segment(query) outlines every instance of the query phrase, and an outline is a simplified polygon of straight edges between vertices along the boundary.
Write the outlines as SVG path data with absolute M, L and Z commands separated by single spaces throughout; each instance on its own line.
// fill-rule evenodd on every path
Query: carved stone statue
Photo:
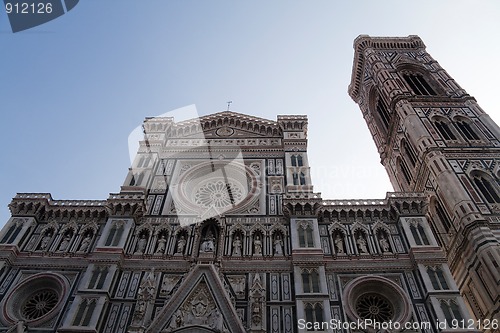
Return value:
M 49 243 L 52 238 L 52 233 L 50 232 L 48 232 L 42 239 L 40 246 L 40 249 L 43 250 L 47 250 Z
M 383 252 L 390 252 L 390 246 L 388 241 L 386 237 L 382 234 L 380 239 L 379 240 L 379 244 L 381 247 Z
M 162 235 L 160 239 L 157 242 L 157 248 L 155 252 L 156 253 L 164 253 L 166 245 L 166 240 L 164 235 Z
M 60 244 L 58 250 L 59 252 L 63 252 L 67 250 L 69 246 L 71 238 L 71 236 L 70 235 L 66 235 L 63 240 Z
M 262 255 L 262 240 L 261 242 L 260 237 L 258 234 L 255 236 L 254 243 L 254 254 L 257 255 Z
M 140 238 L 137 243 L 135 253 L 141 254 L 144 253 L 146 247 L 147 241 L 146 237 L 143 233 L 140 237 Z
M 232 244 L 233 246 L 233 256 L 241 256 L 241 251 L 242 243 L 239 237 L 239 235 L 238 234 Z
M 366 241 L 362 235 L 360 233 L 356 241 L 358 249 L 361 254 L 364 254 L 369 253 L 368 250 Z
M 182 235 L 178 241 L 177 244 L 177 249 L 176 253 L 183 254 L 186 243 L 186 241 L 184 235 Z
M 78 252 L 86 252 L 90 244 L 91 240 L 91 236 L 89 235 L 87 235 L 82 241 L 78 250 Z
M 281 239 L 280 235 L 278 234 L 274 242 L 274 251 L 275 255 L 283 255 L 283 242 Z
M 207 235 L 206 235 L 201 247 L 201 250 L 204 252 L 214 252 L 214 241 L 215 239 L 211 231 L 212 230 L 208 230 Z
M 342 236 L 339 234 L 337 234 L 335 240 L 334 240 L 337 253 L 338 254 L 343 254 L 344 252 L 344 244 Z

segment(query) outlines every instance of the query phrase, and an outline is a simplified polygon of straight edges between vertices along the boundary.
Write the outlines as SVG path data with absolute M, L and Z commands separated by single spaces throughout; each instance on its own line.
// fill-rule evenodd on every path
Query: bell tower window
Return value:
M 484 197 L 488 203 L 500 203 L 500 198 L 497 192 L 491 183 L 484 175 L 480 174 L 475 174 L 473 177 L 473 181 L 478 190 L 479 190 Z
M 437 120 L 433 122 L 435 126 L 438 131 L 443 139 L 448 140 L 455 140 L 457 139 L 453 132 L 451 130 L 447 123 L 441 120 Z
M 386 130 L 389 128 L 391 117 L 387 107 L 381 98 L 378 98 L 376 106 L 376 110 L 379 115 L 381 121 Z
M 455 125 L 460 133 L 462 134 L 462 136 L 468 140 L 480 140 L 479 136 L 477 134 L 472 128 L 470 124 L 464 120 L 457 120 L 456 122 L 455 120 Z
M 403 76 L 404 79 L 408 85 L 416 95 L 422 96 L 431 95 L 437 95 L 433 88 L 430 86 L 423 76 L 424 75 L 413 73 L 404 73 Z

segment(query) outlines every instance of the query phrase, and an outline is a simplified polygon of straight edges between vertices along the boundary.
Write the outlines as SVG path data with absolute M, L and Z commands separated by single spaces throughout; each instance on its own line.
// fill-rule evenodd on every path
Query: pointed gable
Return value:
M 242 324 L 219 276 L 213 265 L 205 264 L 198 264 L 183 280 L 177 291 L 173 295 L 169 302 L 162 308 L 146 331 L 150 333 L 163 331 L 168 332 L 182 332 L 223 331 L 224 326 L 231 332 L 237 333 L 239 332 L 244 333 L 245 330 Z

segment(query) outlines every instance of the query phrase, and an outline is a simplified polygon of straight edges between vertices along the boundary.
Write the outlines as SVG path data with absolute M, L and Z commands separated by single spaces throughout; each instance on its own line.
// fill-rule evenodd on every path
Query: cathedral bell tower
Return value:
M 463 295 L 477 319 L 487 319 L 500 318 L 500 142 L 500 129 L 480 107 L 472 96 L 468 95 L 426 51 L 424 43 L 418 36 L 395 38 L 371 37 L 362 34 L 354 42 L 355 55 L 349 93 L 353 100 L 359 105 L 379 152 L 383 164 L 396 191 L 409 192 L 424 192 L 429 199 L 428 215 L 434 234 L 447 256 L 449 265 Z

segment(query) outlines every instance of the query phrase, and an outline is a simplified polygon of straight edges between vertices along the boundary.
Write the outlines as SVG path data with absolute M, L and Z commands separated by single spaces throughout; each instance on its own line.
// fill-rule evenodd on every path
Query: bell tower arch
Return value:
M 354 42 L 355 53 L 349 94 L 359 106 L 377 147 L 383 164 L 395 189 L 404 192 L 425 192 L 429 199 L 428 214 L 432 229 L 439 243 L 445 251 L 452 272 L 462 293 L 477 318 L 500 318 L 500 183 L 499 179 L 500 161 L 500 129 L 480 107 L 474 98 L 458 85 L 453 79 L 427 52 L 423 41 L 417 36 L 389 38 L 361 35 Z

